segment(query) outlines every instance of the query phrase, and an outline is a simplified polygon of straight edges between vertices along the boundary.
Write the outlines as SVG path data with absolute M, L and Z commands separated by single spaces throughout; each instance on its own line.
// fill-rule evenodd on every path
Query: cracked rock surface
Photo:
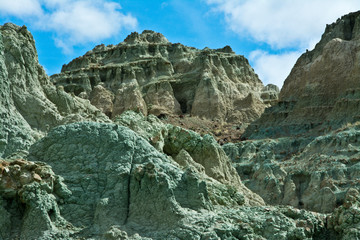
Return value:
M 55 126 L 71 122 L 87 120 L 98 121 L 109 121 L 107 117 L 85 100 L 67 94 L 62 88 L 56 88 L 50 81 L 43 68 L 38 62 L 34 39 L 25 26 L 21 27 L 8 23 L 0 27 L 0 133 L 0 157 L 5 157 L 9 156 L 17 151 L 22 151 L 27 150 L 30 145 L 40 138 L 50 129 Z
M 207 48 L 201 50 L 183 45 L 179 43 L 174 44 L 169 42 L 162 34 L 146 30 L 140 34 L 135 32 L 131 34 L 122 42 L 116 45 L 100 45 L 78 58 L 63 66 L 61 73 L 51 76 L 51 80 L 57 85 L 62 85 L 67 92 L 72 92 L 76 95 L 89 96 L 92 103 L 113 118 L 127 110 L 136 110 L 144 114 L 165 115 L 191 115 L 219 121 L 249 123 L 260 116 L 270 100 L 276 98 L 278 90 L 272 91 L 264 90 L 264 98 L 268 98 L 266 105 L 260 96 L 264 87 L 245 57 L 235 54 L 229 46 L 215 50 Z M 104 108 L 102 102 L 92 100 L 97 97 L 99 83 L 114 96 L 112 100 L 107 102 L 106 106 L 113 108 Z

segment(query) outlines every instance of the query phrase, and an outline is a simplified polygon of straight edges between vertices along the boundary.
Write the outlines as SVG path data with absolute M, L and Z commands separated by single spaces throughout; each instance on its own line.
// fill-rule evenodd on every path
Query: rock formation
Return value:
M 164 153 L 171 157 L 183 167 L 187 168 L 192 165 L 198 170 L 200 170 L 210 177 L 224 184 L 233 186 L 245 195 L 244 203 L 251 206 L 264 204 L 263 200 L 258 196 L 249 191 L 242 183 L 235 170 L 222 148 L 216 142 L 212 136 L 206 135 L 202 137 L 195 132 L 171 125 L 165 125 L 153 115 L 146 117 L 140 114 L 133 112 L 126 112 L 115 120 L 116 123 L 127 126 L 143 136 L 152 145 L 159 151 Z
M 360 159 L 360 124 L 357 120 L 359 95 L 356 87 L 360 12 L 347 15 L 327 27 L 322 39 L 313 51 L 305 53 L 298 61 L 286 82 L 277 103 L 277 89 L 274 85 L 263 86 L 244 58 L 233 53 L 229 47 L 217 50 L 188 48 L 180 44 L 171 44 L 160 34 L 145 30 L 142 34 L 133 33 L 117 46 L 100 46 L 63 67 L 62 73 L 52 77 L 56 87 L 51 83 L 38 62 L 33 38 L 26 28 L 7 23 L 0 28 L 0 239 L 80 239 L 277 239 L 356 239 L 360 237 L 359 219 Z M 165 123 L 158 119 L 173 114 L 191 114 L 217 125 L 218 121 L 237 122 L 236 129 L 257 118 L 266 105 L 272 105 L 258 121 L 250 125 L 243 137 L 251 139 L 221 146 L 210 136 Z
M 355 12 L 347 15 L 339 19 L 334 23 L 327 26 L 323 35 L 320 41 L 312 51 L 308 51 L 301 56 L 296 63 L 290 74 L 285 81 L 284 85 L 280 92 L 278 104 L 273 107 L 267 109 L 260 119 L 256 121 L 249 127 L 244 136 L 247 138 L 253 138 L 291 136 L 298 134 L 318 135 L 347 123 L 359 120 L 360 100 L 360 91 L 358 85 L 358 80 L 360 76 L 360 63 L 358 59 L 358 55 L 360 51 L 360 12 Z
M 287 138 L 256 140 L 246 141 L 234 144 L 230 143 L 223 146 L 225 151 L 231 158 L 236 169 L 247 187 L 261 196 L 267 204 L 272 204 L 276 205 L 281 204 L 290 205 L 302 209 L 306 209 L 318 212 L 330 213 L 337 207 L 343 204 L 346 193 L 350 187 L 360 189 L 359 175 L 360 147 L 360 138 L 359 125 L 345 128 L 313 139 L 305 138 Z
M 75 121 L 87 120 L 98 121 L 108 121 L 106 117 L 90 104 L 86 101 L 80 98 L 74 97 L 64 92 L 61 86 L 57 88 L 53 86 L 45 72 L 38 62 L 34 39 L 25 26 L 21 27 L 8 23 L 0 27 L 0 156 L 7 156 L 14 153 L 18 150 L 25 150 L 51 128 L 57 125 Z
M 71 193 L 62 181 L 62 177 L 54 174 L 50 166 L 43 163 L 34 163 L 20 159 L 9 161 L 0 160 L 0 239 L 4 240 L 11 239 L 70 239 L 69 234 L 71 229 L 76 230 L 73 226 L 62 217 L 57 203 L 63 199 L 71 195 Z
M 141 34 L 132 33 L 121 44 L 105 46 L 100 45 L 78 58 L 63 66 L 61 73 L 51 76 L 52 81 L 58 86 L 63 86 L 65 90 L 84 97 L 88 96 L 92 104 L 102 110 L 109 116 L 113 117 L 127 110 L 135 110 L 144 114 L 165 115 L 174 115 L 187 114 L 221 121 L 249 123 L 260 116 L 266 106 L 260 97 L 263 86 L 258 77 L 250 66 L 246 58 L 235 54 L 229 46 L 220 49 L 212 50 L 208 48 L 201 50 L 178 44 L 171 44 L 162 34 L 151 31 L 145 31 Z M 103 97 L 106 89 L 107 101 L 99 102 L 99 93 Z M 263 96 L 273 99 L 273 92 Z M 100 92 L 98 87 L 101 83 L 104 89 Z
M 279 95 L 279 103 L 265 110 L 264 114 L 246 129 L 243 139 L 250 139 L 240 143 L 224 145 L 224 150 L 231 159 L 241 178 L 247 187 L 261 196 L 267 204 L 283 204 L 318 212 L 331 213 L 338 207 L 344 204 L 349 188 L 360 189 L 358 178 L 358 167 L 360 159 L 359 117 L 360 99 L 358 84 L 360 64 L 357 57 L 360 52 L 360 12 L 348 14 L 327 27 L 320 42 L 316 46 L 314 50 L 304 53 L 298 60 L 286 81 Z
M 179 138 L 164 145 L 164 149 L 169 148 L 179 152 L 174 159 L 158 151 L 144 139 L 126 127 L 113 124 L 87 123 L 76 123 L 55 128 L 44 138 L 32 146 L 28 158 L 30 160 L 43 161 L 49 164 L 55 172 L 61 175 L 71 194 L 58 203 L 62 216 L 77 230 L 72 236 L 77 238 L 110 239 L 194 239 L 209 238 L 222 239 L 248 237 L 246 238 L 284 239 L 295 238 L 302 239 L 323 234 L 325 216 L 298 210 L 288 207 L 248 207 L 249 204 L 259 205 L 259 198 L 242 186 L 240 180 L 226 180 L 220 175 L 232 170 L 225 155 L 220 159 L 211 159 L 211 155 L 198 157 L 195 153 L 203 148 L 213 149 L 211 141 L 199 137 L 191 138 L 195 134 L 175 127 L 167 138 Z M 124 115 L 124 121 L 132 119 L 133 126 L 141 126 L 146 119 L 132 114 Z M 189 148 L 194 145 L 189 141 L 197 141 L 200 149 L 191 152 Z M 201 157 L 207 159 L 212 165 L 208 166 L 206 162 L 201 162 Z M 236 175 L 226 177 L 237 179 Z

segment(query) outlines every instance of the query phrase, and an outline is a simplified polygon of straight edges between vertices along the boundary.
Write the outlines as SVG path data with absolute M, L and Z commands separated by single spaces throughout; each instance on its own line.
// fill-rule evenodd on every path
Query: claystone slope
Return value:
M 245 57 L 235 54 L 229 46 L 214 50 L 207 48 L 201 50 L 183 45 L 179 43 L 174 44 L 169 42 L 162 34 L 147 30 L 140 34 L 135 32 L 131 34 L 122 42 L 117 45 L 100 45 L 78 58 L 63 66 L 61 73 L 51 76 L 51 80 L 58 86 L 63 86 L 66 91 L 90 100 L 90 102 L 112 118 L 127 110 L 139 111 L 146 115 L 153 114 L 158 116 L 177 115 L 191 115 L 219 121 L 249 123 L 258 118 L 265 108 L 277 99 L 277 89 L 273 87 L 265 88 Z M 264 101 L 260 96 L 263 90 Z
M 282 89 L 279 96 L 279 102 L 273 107 L 267 109 L 264 114 L 247 129 L 244 138 L 254 138 L 290 136 L 294 136 L 298 134 L 305 134 L 315 136 L 339 127 L 348 122 L 357 122 L 360 118 L 360 90 L 359 86 L 360 70 L 359 51 L 360 53 L 360 11 L 346 15 L 340 18 L 334 23 L 327 25 L 324 33 L 320 41 L 312 51 L 306 51 L 297 61 L 290 74 L 287 78 Z
M 220 147 L 211 135 L 202 136 L 192 131 L 160 122 L 154 115 L 145 116 L 140 113 L 128 112 L 116 116 L 105 109 L 115 109 L 117 96 L 110 87 L 119 83 L 111 80 L 113 70 L 106 69 L 105 81 L 101 80 L 104 75 L 98 74 L 101 84 L 91 84 L 86 61 L 92 66 L 94 58 L 97 54 L 105 59 L 113 48 L 114 52 L 129 48 L 135 51 L 138 43 L 146 48 L 163 44 L 169 49 L 183 45 L 166 43 L 162 35 L 147 31 L 140 35 L 134 34 L 127 38 L 129 42 L 91 52 L 71 64 L 79 64 L 77 72 L 84 79 L 83 84 L 73 84 L 69 81 L 56 88 L 50 83 L 37 61 L 36 52 L 31 35 L 27 30 L 10 24 L 1 27 L 2 47 L 1 112 L 10 118 L 1 118 L 2 123 L 0 132 L 5 154 L 13 159 L 0 160 L 0 217 L 0 239 L 190 239 L 356 239 L 360 237 L 359 198 L 359 124 L 350 124 L 321 136 L 307 135 L 298 138 L 294 135 L 276 139 L 249 140 Z M 151 111 L 146 101 L 145 86 L 126 77 L 119 92 L 126 93 L 129 87 L 136 101 L 140 96 L 146 104 L 146 108 L 136 104 L 136 111 Z M 79 96 L 95 99 L 113 119 L 112 123 L 97 123 L 93 121 L 111 121 L 87 101 L 68 94 L 62 90 L 90 85 L 90 93 L 80 87 Z M 194 61 L 204 55 L 205 63 L 213 61 L 224 52 L 229 63 L 232 55 L 227 47 L 221 51 L 209 50 L 194 50 Z M 259 98 L 260 92 L 256 88 L 259 84 L 255 81 L 252 86 L 245 86 L 244 101 L 265 103 Z M 210 81 L 200 80 L 201 84 L 210 83 L 207 88 L 199 90 L 201 97 L 204 90 L 221 96 L 222 85 L 209 76 Z M 171 91 L 181 107 L 172 84 L 167 79 L 168 93 L 153 96 L 171 96 Z M 134 75 L 152 67 L 140 68 L 124 64 Z M 264 99 L 273 99 L 270 85 L 263 93 Z M 110 68 L 113 63 L 100 62 L 98 68 Z M 337 23 L 342 23 L 359 14 L 350 14 Z M 33 51 L 20 51 L 19 42 Z M 199 89 L 196 89 L 191 107 L 192 112 Z M 161 89 L 149 82 L 149 89 Z M 216 75 L 215 67 L 210 66 L 211 74 Z M 174 113 L 160 110 L 160 115 Z M 126 50 L 124 56 L 134 56 Z M 341 114 L 332 118 L 341 120 Z M 89 122 L 65 123 L 85 120 Z M 26 158 L 14 160 L 18 155 Z M 8 119 L 14 119 L 15 124 L 11 124 Z M 23 99 L 18 86 L 22 87 Z M 19 150 L 30 150 L 20 154 Z M 305 209 L 317 211 L 322 213 L 311 212 Z M 275 206 L 279 204 L 292 206 Z M 69 71 L 69 76 L 75 75 Z
M 58 125 L 76 121 L 88 120 L 97 121 L 109 121 L 107 117 L 86 101 L 80 98 L 74 97 L 68 94 L 60 87 L 56 88 L 50 81 L 44 70 L 38 62 L 34 39 L 25 26 L 19 27 L 10 23 L 0 26 L 0 157 L 5 157 L 20 151 L 27 150 L 30 145 L 40 138 L 51 128 Z
M 360 12 L 355 12 L 344 16 L 332 24 L 327 26 L 321 40 L 316 46 L 314 50 L 304 53 L 298 60 L 287 79 L 281 92 L 278 104 L 265 110 L 263 115 L 246 129 L 243 139 L 250 139 L 240 143 L 224 145 L 224 150 L 228 154 L 246 186 L 261 196 L 267 204 L 283 204 L 319 212 L 330 213 L 346 202 L 346 197 L 351 187 L 359 191 L 360 137 L 359 125 L 360 101 L 359 89 L 360 67 L 359 57 L 360 51 Z

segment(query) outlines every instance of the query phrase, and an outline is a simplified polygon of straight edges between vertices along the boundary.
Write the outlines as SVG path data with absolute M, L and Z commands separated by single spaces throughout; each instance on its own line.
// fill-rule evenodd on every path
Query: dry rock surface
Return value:
M 335 23 L 327 25 L 324 33 L 320 41 L 312 51 L 308 51 L 301 56 L 297 61 L 290 74 L 285 81 L 284 85 L 279 95 L 278 103 L 273 107 L 266 109 L 263 115 L 248 128 L 244 137 L 253 139 L 267 137 L 273 138 L 275 137 L 294 136 L 300 134 L 313 135 L 317 136 L 335 129 L 348 122 L 355 122 L 359 120 L 360 100 L 359 77 L 360 79 L 360 63 L 359 59 L 360 47 L 360 12 L 355 12 L 338 19 Z
M 50 81 L 43 68 L 38 63 L 34 39 L 26 27 L 19 27 L 10 23 L 0 26 L 0 138 L 0 157 L 5 157 L 16 152 L 25 150 L 51 128 L 58 125 L 76 121 L 88 120 L 97 121 L 108 121 L 107 117 L 94 107 L 87 101 L 80 98 L 74 97 L 64 91 L 62 87 L 56 88 Z
M 190 115 L 208 119 L 229 122 L 236 122 L 249 123 L 258 118 L 269 103 L 277 98 L 278 89 L 272 88 L 263 89 L 264 87 L 245 57 L 235 54 L 229 46 L 214 50 L 207 48 L 201 50 L 185 46 L 179 43 L 174 44 L 169 42 L 162 34 L 147 30 L 140 34 L 135 32 L 130 35 L 120 44 L 106 46 L 100 45 L 78 58 L 63 66 L 61 73 L 51 76 L 52 81 L 58 86 L 63 86 L 65 91 L 89 98 L 92 104 L 100 109 L 110 117 L 114 117 L 127 110 L 133 110 L 141 112 L 145 115 L 149 114 L 160 115 Z M 261 94 L 266 100 L 265 104 L 261 98 Z M 104 88 L 99 90 L 99 84 Z
M 304 209 L 329 214 L 327 228 L 334 230 L 332 237 L 327 239 L 359 239 L 357 214 L 358 210 L 358 192 L 360 188 L 359 176 L 360 148 L 360 125 L 358 121 L 360 106 L 360 95 L 358 94 L 359 64 L 358 60 L 360 39 L 360 12 L 354 12 L 344 16 L 331 25 L 327 25 L 325 32 L 314 50 L 305 52 L 298 60 L 286 81 L 280 93 L 278 103 L 267 109 L 262 116 L 248 127 L 242 137 L 244 141 L 237 143 L 230 143 L 223 146 L 224 150 L 231 159 L 243 182 L 248 188 L 261 196 L 267 204 L 276 205 L 290 205 L 300 209 Z
M 229 47 L 216 50 L 207 49 L 200 50 L 170 43 L 163 35 L 150 31 L 132 34 L 116 46 L 99 46 L 64 66 L 62 72 L 50 80 L 38 62 L 33 38 L 26 28 L 8 24 L 0 27 L 0 240 L 99 239 L 192 239 L 196 240 L 215 239 L 284 239 L 359 239 L 360 173 L 360 123 L 356 121 L 359 113 L 357 81 L 358 75 L 358 45 L 360 30 L 360 11 L 345 16 L 328 26 L 316 48 L 300 57 L 278 97 L 276 85 L 269 85 L 264 87 L 244 57 L 234 54 Z M 246 129 L 241 142 L 220 145 L 215 137 L 232 135 L 230 126 L 221 133 L 224 122 L 235 125 L 240 134 L 250 122 L 258 118 L 266 106 L 270 106 L 263 115 Z M 202 123 L 214 124 L 209 131 L 196 132 L 185 128 L 188 122 L 196 131 Z M 168 124 L 177 121 L 182 127 Z M 200 119 L 197 125 L 190 122 Z

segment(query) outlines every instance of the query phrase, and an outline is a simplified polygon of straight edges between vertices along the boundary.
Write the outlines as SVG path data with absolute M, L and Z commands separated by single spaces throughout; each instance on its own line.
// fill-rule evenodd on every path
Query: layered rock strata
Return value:
M 74 97 L 64 91 L 61 86 L 57 88 L 53 86 L 45 72 L 38 62 L 34 39 L 26 27 L 19 27 L 10 23 L 0 26 L 0 156 L 8 156 L 19 150 L 25 150 L 51 128 L 58 125 L 70 122 L 86 120 L 99 121 L 108 121 L 104 115 L 87 101 L 80 98 Z
M 235 167 L 244 183 L 248 188 L 257 193 L 264 199 L 267 204 L 272 204 L 276 205 L 280 204 L 291 205 L 298 208 L 319 212 L 330 213 L 336 208 L 343 204 L 347 192 L 349 188 L 360 189 L 359 174 L 360 150 L 360 136 L 359 125 L 355 125 L 314 138 L 285 138 L 244 141 L 240 143 L 223 145 L 224 150 L 231 158 Z
M 224 55 L 232 67 L 230 48 L 219 50 L 203 50 L 189 49 L 179 44 L 170 44 L 162 35 L 147 31 L 129 36 L 126 41 L 118 46 L 101 46 L 71 64 L 79 64 L 79 71 L 84 71 L 84 87 L 90 82 L 90 91 L 79 88 L 79 96 L 90 99 L 95 108 L 87 101 L 68 94 L 62 88 L 76 89 L 79 84 L 63 83 L 54 88 L 37 61 L 33 39 L 27 30 L 10 24 L 0 27 L 0 84 L 0 144 L 1 156 L 9 156 L 9 159 L 0 159 L 0 239 L 162 239 L 357 239 L 360 235 L 359 200 L 360 124 L 356 123 L 333 129 L 340 124 L 356 121 L 358 95 L 356 89 L 344 89 L 345 104 L 336 104 L 329 113 L 319 112 L 313 115 L 310 109 L 308 119 L 329 118 L 329 124 L 318 128 L 313 124 L 309 133 L 300 137 L 295 134 L 305 133 L 299 102 L 294 102 L 294 111 L 289 113 L 292 117 L 287 120 L 272 115 L 276 121 L 269 120 L 269 125 L 258 126 L 258 131 L 250 132 L 254 125 L 247 130 L 251 138 L 273 137 L 269 139 L 248 140 L 220 147 L 212 137 L 160 122 L 157 117 L 145 114 L 151 112 L 147 101 L 155 96 L 171 97 L 170 89 L 182 109 L 175 93 L 176 80 L 168 82 L 158 95 L 150 95 L 159 91 L 152 82 L 142 85 L 135 81 L 122 80 L 120 88 L 111 89 L 111 73 L 97 84 L 92 84 L 86 59 L 94 66 L 90 56 L 102 56 L 107 59 L 118 51 L 129 57 L 140 56 L 121 49 L 163 51 L 177 47 L 197 61 L 202 53 L 209 60 L 213 76 L 217 76 L 212 65 L 216 55 L 224 65 Z M 329 26 L 317 48 L 308 55 L 316 59 L 301 70 L 302 56 L 292 74 L 306 75 L 302 70 L 316 71 L 315 64 L 335 59 L 338 66 L 349 60 L 341 55 L 338 63 L 331 53 L 338 46 L 356 44 L 359 12 L 341 18 L 337 23 Z M 282 103 L 276 104 L 276 88 L 272 86 L 249 88 L 240 105 L 275 104 L 272 109 L 279 109 Z M 335 73 L 323 76 L 345 76 L 345 86 L 351 82 L 342 68 L 336 68 L 335 63 L 329 63 Z M 121 63 L 136 74 L 152 67 L 136 68 L 139 58 L 132 64 Z M 220 85 L 210 78 L 209 85 L 199 82 L 220 96 Z M 189 66 L 190 74 L 199 74 L 190 66 L 169 61 L 173 69 Z M 288 89 L 293 84 L 299 92 L 304 92 L 302 83 L 290 83 Z M 113 118 L 113 123 L 97 123 L 93 121 L 110 121 L 100 110 Z M 307 89 L 322 89 L 309 80 Z M 145 113 L 128 112 L 117 115 L 129 108 Z M 173 112 L 158 110 L 159 115 L 173 114 Z M 102 62 L 104 69 L 115 63 Z M 342 90 L 332 95 L 325 89 L 327 96 L 337 96 Z M 132 100 L 123 104 L 127 96 L 131 94 Z M 156 82 L 160 81 L 162 76 L 151 78 Z M 207 90 L 202 89 L 198 95 L 202 97 Z M 314 96 L 323 105 L 323 97 Z M 245 111 L 241 119 L 252 115 Z M 73 121 L 91 121 L 60 125 Z M 262 101 L 255 91 L 262 91 Z M 343 40 L 330 40 L 339 35 Z M 356 58 L 347 63 L 356 65 Z M 286 89 L 280 99 L 289 94 Z M 347 53 L 345 48 L 340 47 L 341 53 Z M 300 99 L 307 95 L 293 95 Z M 14 159 L 22 155 L 26 160 Z M 319 77 L 319 83 L 327 82 Z M 194 110 L 195 99 L 190 106 Z M 160 63 L 159 68 L 167 70 Z M 358 73 L 354 67 L 354 77 Z
M 260 97 L 263 86 L 258 77 L 250 66 L 246 58 L 235 54 L 229 46 L 214 50 L 207 48 L 200 50 L 177 43 L 172 45 L 162 34 L 151 31 L 145 31 L 141 34 L 135 33 L 130 34 L 121 44 L 108 46 L 100 45 L 84 55 L 63 66 L 61 73 L 50 77 L 57 86 L 62 85 L 66 91 L 89 99 L 97 107 L 103 110 L 109 117 L 114 117 L 126 110 L 133 110 L 141 112 L 145 115 L 149 114 L 160 115 L 178 115 L 189 114 L 214 120 L 249 123 L 260 116 L 266 105 Z
M 360 93 L 358 85 L 358 80 L 360 76 L 360 64 L 358 56 L 360 52 L 360 11 L 343 16 L 334 23 L 327 26 L 323 35 L 320 41 L 312 51 L 308 51 L 299 58 L 285 82 L 283 87 L 280 92 L 278 104 L 266 110 L 260 119 L 254 122 L 245 133 L 244 138 L 253 138 L 291 136 L 298 134 L 318 135 L 340 126 L 349 122 L 354 122 L 360 119 L 359 111 L 360 109 Z
M 355 12 L 342 17 L 332 24 L 327 26 L 321 40 L 312 51 L 308 51 L 300 57 L 285 82 L 279 96 L 279 101 L 276 105 L 265 110 L 263 115 L 246 129 L 243 139 L 252 139 L 236 144 L 227 144 L 224 148 L 247 187 L 258 194 L 269 204 L 284 204 L 319 212 L 329 213 L 344 203 L 347 191 L 351 188 L 360 189 L 357 170 L 360 158 L 359 151 L 359 126 L 360 98 L 358 86 L 360 64 L 358 56 L 360 52 L 360 12 Z

